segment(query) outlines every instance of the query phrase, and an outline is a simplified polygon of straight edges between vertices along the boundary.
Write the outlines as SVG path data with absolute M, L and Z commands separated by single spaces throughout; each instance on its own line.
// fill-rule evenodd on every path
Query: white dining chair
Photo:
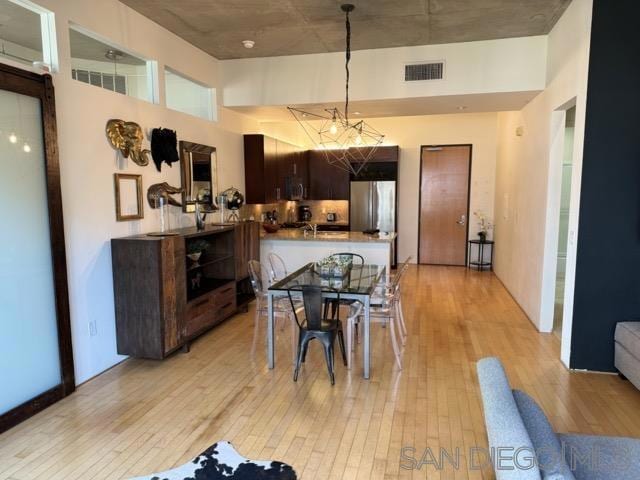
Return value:
M 402 350 L 398 340 L 398 336 L 403 346 L 406 342 L 406 329 L 402 312 L 400 286 L 401 279 L 407 268 L 407 262 L 399 267 L 390 284 L 381 285 L 374 294 L 371 299 L 370 322 L 375 323 L 381 323 L 389 328 L 389 333 L 397 366 L 402 370 Z M 347 319 L 347 358 L 348 368 L 351 368 L 352 355 L 357 337 L 358 326 L 363 315 L 363 306 L 359 301 L 351 306 Z
M 250 280 L 256 299 L 256 303 L 254 321 L 254 333 L 251 351 L 251 355 L 254 356 L 259 335 L 259 328 L 261 321 L 261 317 L 266 317 L 268 313 L 268 309 L 267 290 L 271 282 L 266 275 L 269 270 L 258 261 L 252 260 L 249 263 Z M 286 296 L 274 298 L 273 305 L 274 316 L 283 318 L 289 321 L 291 328 L 291 340 L 294 361 L 295 357 L 297 336 L 297 329 L 292 310 L 291 303 Z M 296 311 L 303 308 L 302 304 L 295 304 Z M 282 327 L 284 330 L 285 323 Z
M 287 276 L 288 272 L 284 260 L 278 255 L 270 251 L 268 258 L 270 269 L 270 280 L 272 283 L 281 280 Z

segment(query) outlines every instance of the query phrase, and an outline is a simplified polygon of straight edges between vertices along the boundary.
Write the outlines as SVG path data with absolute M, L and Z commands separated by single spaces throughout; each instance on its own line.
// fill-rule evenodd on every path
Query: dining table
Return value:
M 284 278 L 272 284 L 267 290 L 268 310 L 267 347 L 268 365 L 269 369 L 275 368 L 275 335 L 274 298 L 290 295 L 295 296 L 302 296 L 301 286 L 308 285 L 320 286 L 328 289 L 322 293 L 325 298 L 330 299 L 339 297 L 340 301 L 360 301 L 363 306 L 363 377 L 369 380 L 371 367 L 370 326 L 371 298 L 376 290 L 386 278 L 386 266 L 369 264 L 353 264 L 345 274 L 333 277 L 321 274 L 319 267 L 314 263 L 308 263 Z

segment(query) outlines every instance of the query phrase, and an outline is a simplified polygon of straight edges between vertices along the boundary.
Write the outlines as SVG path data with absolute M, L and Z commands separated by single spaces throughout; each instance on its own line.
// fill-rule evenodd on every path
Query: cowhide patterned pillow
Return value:
M 241 456 L 232 446 L 229 442 L 223 441 L 215 444 L 190 462 L 174 469 L 144 477 L 137 477 L 130 480 L 296 480 L 297 476 L 291 466 L 277 461 L 252 461 Z

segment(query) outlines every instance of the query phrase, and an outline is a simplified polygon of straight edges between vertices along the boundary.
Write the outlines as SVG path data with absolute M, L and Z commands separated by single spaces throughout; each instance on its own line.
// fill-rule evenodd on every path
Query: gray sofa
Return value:
M 564 434 L 555 433 L 544 413 L 534 400 L 523 392 L 511 389 L 502 365 L 499 359 L 491 357 L 480 360 L 477 367 L 492 463 L 498 480 L 559 480 L 563 479 L 590 480 L 640 480 L 640 440 L 627 438 Z
M 631 382 L 636 388 L 640 389 L 640 322 L 621 322 L 617 324 L 615 332 L 615 366 L 618 371 Z

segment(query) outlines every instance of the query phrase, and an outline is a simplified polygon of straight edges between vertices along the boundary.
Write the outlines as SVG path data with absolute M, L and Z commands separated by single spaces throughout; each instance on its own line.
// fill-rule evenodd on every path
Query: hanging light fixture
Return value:
M 292 107 L 287 108 L 304 130 L 317 149 L 323 152 L 328 163 L 341 169 L 346 170 L 357 176 L 362 170 L 372 157 L 375 151 L 383 142 L 385 136 L 363 121 L 352 122 L 349 118 L 349 84 L 350 74 L 349 65 L 351 57 L 351 28 L 349 15 L 356 8 L 351 4 L 343 4 L 341 8 L 346 18 L 346 37 L 345 66 L 346 76 L 344 113 L 335 108 L 325 109 L 323 113 L 315 113 Z
M 124 53 L 121 51 L 113 49 L 109 49 L 105 54 L 105 57 L 110 60 L 114 63 L 114 75 L 118 75 L 117 68 L 118 64 L 118 60 L 124 58 Z

